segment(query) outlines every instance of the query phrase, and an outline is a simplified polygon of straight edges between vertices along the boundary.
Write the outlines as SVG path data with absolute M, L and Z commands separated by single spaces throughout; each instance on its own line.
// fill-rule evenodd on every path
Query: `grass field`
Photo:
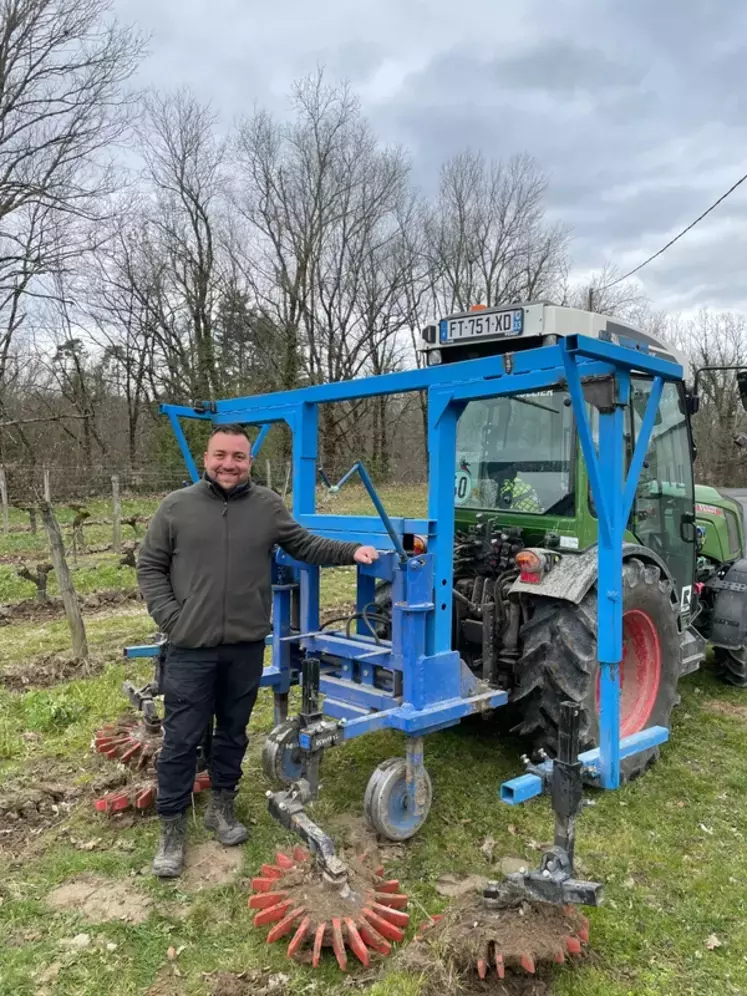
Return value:
M 0 655 L 0 893 L 0 994 L 24 996 L 135 996 L 194 996 L 278 993 L 342 994 L 359 985 L 373 996 L 417 996 L 422 979 L 399 972 L 390 958 L 373 973 L 352 972 L 347 980 L 327 962 L 318 972 L 287 961 L 283 945 L 265 945 L 265 931 L 253 929 L 247 908 L 248 878 L 289 839 L 265 814 L 259 755 L 263 736 L 272 723 L 270 694 L 263 692 L 254 715 L 238 810 L 252 823 L 253 839 L 227 859 L 217 850 L 183 882 L 161 883 L 148 874 L 158 828 L 153 816 L 124 819 L 118 826 L 92 809 L 92 785 L 112 766 L 89 750 L 93 729 L 123 712 L 120 683 L 134 671 L 122 661 L 121 646 L 145 640 L 155 629 L 144 610 L 133 604 L 87 617 L 92 663 L 87 677 L 64 668 L 68 632 L 62 619 L 29 620 L 4 626 Z M 548 991 L 557 996 L 711 996 L 747 992 L 747 694 L 722 686 L 708 670 L 684 679 L 672 737 L 657 765 L 640 781 L 611 794 L 594 793 L 579 822 L 577 850 L 581 873 L 605 883 L 605 905 L 590 912 L 592 948 L 584 966 L 558 968 Z M 437 887 L 440 876 L 499 875 L 504 858 L 538 863 L 538 844 L 552 839 L 552 816 L 547 799 L 509 810 L 495 796 L 501 780 L 521 772 L 521 743 L 499 739 L 489 722 L 437 733 L 426 740 L 426 762 L 433 781 L 434 801 L 427 825 L 409 845 L 388 850 L 387 872 L 411 894 L 412 927 L 445 906 Z M 326 755 L 323 794 L 314 811 L 320 822 L 344 835 L 361 819 L 366 781 L 379 760 L 404 753 L 402 737 L 389 731 L 364 737 Z M 134 587 L 133 571 L 119 568 L 112 554 L 79 559 L 79 575 L 92 587 Z M 385 489 L 384 500 L 393 514 L 422 514 L 424 496 L 419 490 Z M 353 574 L 341 569 L 325 580 L 324 597 L 327 607 L 351 599 Z M 44 538 L 18 533 L 0 539 L 0 556 L 25 550 L 42 559 Z M 336 511 L 365 512 L 368 499 L 353 489 L 327 500 Z M 0 601 L 8 603 L 34 593 L 15 584 L 12 565 L 3 564 Z M 199 820 L 204 801 L 198 796 L 189 845 L 193 850 L 209 839 Z M 76 888 L 94 896 L 84 910 L 72 908 Z M 137 502 L 128 513 L 148 514 L 156 503 Z M 25 691 L 12 679 L 20 673 L 30 682 Z M 501 993 L 496 983 L 474 991 Z M 148 665 L 134 669 L 144 680 Z

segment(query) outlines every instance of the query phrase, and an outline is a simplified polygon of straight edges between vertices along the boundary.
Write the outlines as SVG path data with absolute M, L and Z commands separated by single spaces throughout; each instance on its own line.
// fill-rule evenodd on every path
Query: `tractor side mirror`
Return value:
M 738 370 L 737 377 L 737 384 L 743 408 L 747 411 L 747 369 Z

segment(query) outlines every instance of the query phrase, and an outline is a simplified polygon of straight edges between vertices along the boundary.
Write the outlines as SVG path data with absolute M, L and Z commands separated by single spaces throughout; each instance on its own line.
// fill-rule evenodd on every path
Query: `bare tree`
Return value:
M 543 296 L 554 296 L 565 269 L 568 233 L 563 226 L 547 224 L 544 217 L 544 201 L 547 183 L 533 159 L 526 155 L 514 156 L 506 162 L 486 162 L 481 153 L 461 152 L 442 167 L 439 196 L 428 227 L 434 307 L 440 314 L 466 310 L 477 302 L 489 306 L 536 299 Z
M 408 161 L 401 149 L 382 149 L 347 85 L 327 86 L 321 72 L 297 82 L 292 93 L 294 120 L 281 124 L 262 111 L 242 123 L 234 151 L 239 174 L 236 202 L 246 226 L 248 252 L 243 269 L 257 305 L 279 332 L 277 380 L 281 386 L 335 381 L 385 369 L 392 359 L 392 342 L 408 322 L 409 242 L 405 231 L 412 216 Z M 344 441 L 365 405 L 348 405 L 322 409 L 323 455 L 329 467 L 344 449 Z
M 741 405 L 734 372 L 719 370 L 703 371 L 699 378 L 701 408 L 692 421 L 698 452 L 696 468 L 700 480 L 708 484 L 731 486 L 747 486 L 747 464 L 734 443 L 735 435 L 747 431 L 747 417 Z M 698 368 L 735 365 L 747 368 L 747 321 L 744 316 L 730 312 L 712 313 L 703 308 L 693 321 L 671 320 L 668 326 L 667 337 L 687 353 L 694 370 Z
M 103 206 L 115 183 L 111 152 L 127 128 L 130 104 L 123 88 L 138 64 L 143 42 L 133 30 L 108 21 L 113 0 L 0 0 L 0 319 L 0 384 L 2 388 L 11 344 L 28 314 L 26 303 L 47 292 L 42 281 L 89 246 L 93 230 L 88 223 L 101 217 Z
M 100 352 L 102 379 L 110 395 L 124 400 L 127 422 L 127 459 L 131 467 L 136 463 L 142 421 L 146 406 L 156 393 L 155 383 L 158 378 L 161 356 L 157 357 L 158 343 L 163 343 L 162 328 L 170 323 L 163 321 L 163 264 L 157 265 L 148 243 L 147 224 L 141 214 L 128 218 L 96 256 L 87 287 L 80 320 L 85 324 L 88 336 Z
M 162 298 L 153 332 L 164 354 L 177 354 L 182 372 L 186 373 L 192 399 L 218 396 L 223 385 L 215 354 L 214 324 L 220 289 L 219 233 L 223 187 L 223 145 L 215 139 L 216 118 L 209 108 L 202 106 L 185 90 L 166 96 L 152 95 L 147 102 L 149 128 L 144 137 L 143 150 L 148 167 L 148 177 L 156 195 L 157 207 L 151 219 L 153 245 L 166 264 L 160 285 Z

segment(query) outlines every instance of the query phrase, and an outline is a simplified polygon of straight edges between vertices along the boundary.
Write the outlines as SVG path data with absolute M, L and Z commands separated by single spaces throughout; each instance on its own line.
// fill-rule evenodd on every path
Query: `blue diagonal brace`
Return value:
M 261 426 L 258 434 L 254 442 L 251 447 L 252 457 L 256 458 L 256 457 L 260 451 L 266 437 L 272 425 L 268 423 Z
M 632 507 L 642 467 L 648 450 L 657 412 L 663 389 L 663 381 L 661 377 L 656 377 L 653 382 L 639 434 L 636 440 L 635 450 L 630 464 L 622 500 L 623 512 L 623 522 L 627 523 Z M 631 420 L 633 415 L 631 401 Z
M 578 436 L 582 447 L 597 514 L 601 541 L 612 542 L 612 527 L 610 513 L 603 490 L 598 457 L 594 443 L 581 381 L 574 356 L 565 350 L 562 355 L 565 373 L 577 426 Z
M 169 420 L 187 467 L 188 472 L 194 484 L 199 480 L 200 476 L 197 466 L 192 456 L 189 446 L 182 428 L 177 414 L 172 411 L 167 411 Z

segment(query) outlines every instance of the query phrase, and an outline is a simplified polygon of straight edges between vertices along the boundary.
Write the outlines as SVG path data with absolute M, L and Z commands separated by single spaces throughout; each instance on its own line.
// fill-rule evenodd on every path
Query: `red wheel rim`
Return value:
M 661 680 L 661 650 L 659 638 L 655 625 L 648 613 L 639 609 L 632 609 L 623 614 L 623 658 L 620 670 L 621 689 L 620 704 L 620 736 L 626 737 L 645 729 L 649 721 L 657 699 Z M 596 706 L 599 713 L 599 673 L 596 684 Z

